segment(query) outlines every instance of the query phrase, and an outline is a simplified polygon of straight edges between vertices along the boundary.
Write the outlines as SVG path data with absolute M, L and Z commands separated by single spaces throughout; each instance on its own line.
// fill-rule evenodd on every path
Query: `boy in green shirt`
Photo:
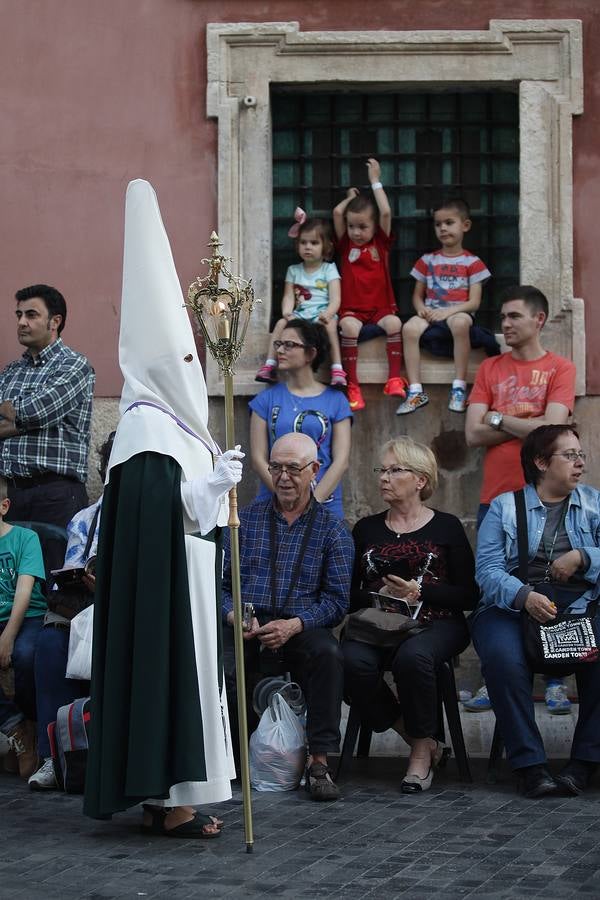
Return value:
M 7 679 L 3 677 L 0 686 L 0 730 L 8 739 L 8 744 L 16 751 L 19 774 L 27 779 L 37 767 L 37 755 L 35 737 L 35 715 L 34 656 L 36 641 L 47 608 L 42 589 L 45 573 L 40 543 L 37 534 L 29 529 L 11 525 L 4 521 L 10 505 L 5 478 L 0 477 L 0 669 L 4 675 L 12 667 L 14 674 L 14 700 L 5 691 Z

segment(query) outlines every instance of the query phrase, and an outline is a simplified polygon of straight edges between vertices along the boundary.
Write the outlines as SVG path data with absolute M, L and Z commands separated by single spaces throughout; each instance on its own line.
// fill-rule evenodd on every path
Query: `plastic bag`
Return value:
M 306 760 L 306 742 L 304 725 L 280 694 L 276 692 L 262 715 L 257 728 L 250 739 L 249 761 L 251 786 L 258 791 L 283 791 L 297 789 L 303 774 Z
M 90 605 L 71 620 L 67 668 L 66 673 L 67 678 L 86 680 L 91 680 L 93 617 L 94 606 Z

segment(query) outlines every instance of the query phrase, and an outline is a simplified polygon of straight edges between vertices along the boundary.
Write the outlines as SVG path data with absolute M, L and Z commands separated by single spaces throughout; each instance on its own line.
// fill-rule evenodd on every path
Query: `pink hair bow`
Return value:
M 305 212 L 300 207 L 296 207 L 294 214 L 295 224 L 291 226 L 288 232 L 288 236 L 293 238 L 297 237 L 300 231 L 301 226 L 306 222 L 307 216 Z

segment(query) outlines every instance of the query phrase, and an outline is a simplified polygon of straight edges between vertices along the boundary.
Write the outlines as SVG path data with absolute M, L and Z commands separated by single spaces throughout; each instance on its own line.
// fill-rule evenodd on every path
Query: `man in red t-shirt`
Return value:
M 565 424 L 573 410 L 576 368 L 572 362 L 543 348 L 540 341 L 540 333 L 548 316 L 548 302 L 543 293 L 535 287 L 525 285 L 509 288 L 504 295 L 501 310 L 501 322 L 503 334 L 510 351 L 484 361 L 479 367 L 470 397 L 466 421 L 466 439 L 468 446 L 485 446 L 484 472 L 478 520 L 480 524 L 492 499 L 501 493 L 519 489 L 524 483 L 520 460 L 521 445 L 525 436 L 540 425 Z
M 484 361 L 479 368 L 470 397 L 466 420 L 466 438 L 468 446 L 485 446 L 483 483 L 477 521 L 479 527 L 493 498 L 503 492 L 517 490 L 525 485 L 520 458 L 521 443 L 528 433 L 542 425 L 565 424 L 573 410 L 576 368 L 572 362 L 543 348 L 540 341 L 540 333 L 548 317 L 548 303 L 544 293 L 532 286 L 517 286 L 505 292 L 501 309 L 501 321 L 504 337 L 510 351 Z M 547 678 L 545 696 L 547 710 L 553 714 L 570 713 L 570 703 L 562 679 Z M 470 712 L 485 711 L 491 707 L 485 684 L 463 705 Z

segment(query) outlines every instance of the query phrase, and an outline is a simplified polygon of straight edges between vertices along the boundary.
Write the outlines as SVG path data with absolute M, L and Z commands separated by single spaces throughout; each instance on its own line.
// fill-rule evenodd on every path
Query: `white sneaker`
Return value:
M 57 789 L 58 785 L 56 780 L 52 758 L 46 758 L 40 768 L 27 780 L 31 790 L 50 790 Z

